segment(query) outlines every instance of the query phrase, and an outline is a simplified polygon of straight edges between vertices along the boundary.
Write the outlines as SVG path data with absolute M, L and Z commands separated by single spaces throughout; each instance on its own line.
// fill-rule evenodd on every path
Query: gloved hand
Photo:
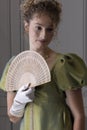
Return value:
M 26 104 L 33 101 L 34 97 L 34 93 L 35 89 L 33 88 L 29 88 L 29 86 L 22 86 L 18 91 L 14 99 L 14 101 L 12 107 L 10 109 L 10 113 L 14 116 L 18 117 L 22 117 L 24 113 L 24 109 Z

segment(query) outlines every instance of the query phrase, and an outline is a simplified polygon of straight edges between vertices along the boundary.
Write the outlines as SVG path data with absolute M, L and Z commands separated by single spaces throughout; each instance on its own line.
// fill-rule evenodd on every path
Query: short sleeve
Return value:
M 85 63 L 84 62 L 78 55 L 74 54 L 67 54 L 65 55 L 61 55 L 58 59 L 55 66 L 55 70 L 54 68 L 56 82 L 59 88 L 63 90 L 77 89 L 86 85 L 87 85 L 87 68 Z
M 10 65 L 15 56 L 13 56 L 7 63 L 5 66 L 5 67 L 0 80 L 0 89 L 4 90 L 5 92 L 5 86 L 7 73 Z

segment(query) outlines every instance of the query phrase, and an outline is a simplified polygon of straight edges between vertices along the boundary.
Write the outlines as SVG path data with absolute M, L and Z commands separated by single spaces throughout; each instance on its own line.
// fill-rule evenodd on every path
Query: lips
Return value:
M 39 40 L 37 41 L 43 44 L 47 43 L 47 41 L 45 40 Z

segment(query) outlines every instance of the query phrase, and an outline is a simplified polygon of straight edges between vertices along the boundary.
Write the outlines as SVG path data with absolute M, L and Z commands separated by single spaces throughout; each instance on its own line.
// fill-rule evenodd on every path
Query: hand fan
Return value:
M 11 63 L 9 68 L 8 71 L 6 79 L 6 91 L 12 91 L 17 90 L 22 86 L 30 83 L 31 85 L 31 87 L 33 87 L 46 83 L 51 81 L 50 71 L 48 66 L 46 62 L 42 56 L 38 53 L 34 51 L 32 51 L 26 50 L 28 51 L 24 51 L 20 53 L 15 57 Z

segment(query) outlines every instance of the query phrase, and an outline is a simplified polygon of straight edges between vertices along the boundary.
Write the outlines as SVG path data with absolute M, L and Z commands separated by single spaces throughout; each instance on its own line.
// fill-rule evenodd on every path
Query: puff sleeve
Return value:
M 5 86 L 7 73 L 10 65 L 15 56 L 13 56 L 7 63 L 5 66 L 5 67 L 0 80 L 0 89 L 4 90 L 5 92 Z
M 87 85 L 87 68 L 84 62 L 78 55 L 74 54 L 68 54 L 64 55 L 60 56 L 61 57 L 57 60 L 54 71 L 55 71 L 55 76 L 56 82 L 59 88 L 63 90 L 77 89 L 82 87 L 83 86 Z

